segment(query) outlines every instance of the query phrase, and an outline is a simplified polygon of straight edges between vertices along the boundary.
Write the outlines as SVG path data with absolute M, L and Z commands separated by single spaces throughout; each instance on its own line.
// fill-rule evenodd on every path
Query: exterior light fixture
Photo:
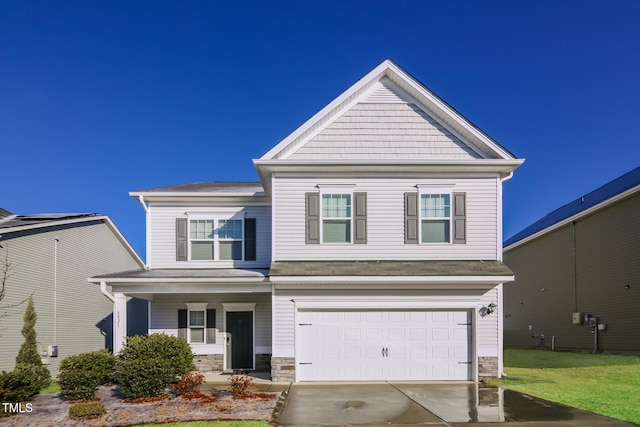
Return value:
M 493 313 L 494 313 L 497 307 L 496 304 L 495 305 L 492 301 L 488 306 L 483 306 L 479 311 L 480 316 L 484 318 L 484 317 Z

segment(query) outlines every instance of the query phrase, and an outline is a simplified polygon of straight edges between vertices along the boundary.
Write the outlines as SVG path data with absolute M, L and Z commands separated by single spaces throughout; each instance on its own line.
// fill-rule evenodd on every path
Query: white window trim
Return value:
M 207 318 L 207 309 L 208 303 L 184 303 L 187 307 L 187 343 L 194 345 L 205 345 L 207 336 L 206 332 Z M 202 311 L 204 315 L 203 320 L 203 327 L 202 325 L 203 333 L 203 342 L 192 342 L 191 335 L 191 328 L 192 330 L 191 322 L 191 318 L 190 313 L 193 311 Z M 200 329 L 200 326 L 195 327 Z
M 354 232 L 354 201 L 353 194 L 355 185 L 317 185 L 320 189 L 319 202 L 319 215 L 320 227 L 319 234 L 320 244 L 331 245 L 352 245 L 354 238 L 353 234 Z M 345 195 L 349 195 L 351 203 L 351 214 L 350 218 L 329 218 L 329 220 L 349 219 L 350 238 L 350 242 L 329 242 L 325 243 L 323 238 L 324 234 L 324 222 L 323 195 L 330 195 L 328 194 Z
M 187 256 L 188 262 L 196 263 L 219 262 L 233 262 L 244 261 L 245 249 L 244 212 L 225 213 L 217 214 L 191 214 L 187 212 L 187 237 L 188 235 Z M 220 241 L 238 241 L 234 239 L 220 239 L 218 231 L 220 220 L 237 220 L 241 221 L 242 239 L 240 239 L 241 243 L 241 258 L 236 260 L 232 259 L 220 259 Z M 213 220 L 213 239 L 191 239 L 191 220 Z M 213 241 L 213 260 L 193 260 L 192 257 L 191 241 Z
M 429 185 L 418 185 L 418 223 L 419 243 L 426 245 L 448 245 L 452 244 L 453 224 L 453 199 L 454 185 L 441 185 L 437 186 Z M 448 220 L 449 222 L 449 238 L 447 242 L 423 242 L 422 237 L 423 236 L 422 229 L 423 220 L 443 220 L 445 217 L 430 217 L 426 218 L 422 216 L 422 195 L 448 195 L 449 197 L 450 208 Z

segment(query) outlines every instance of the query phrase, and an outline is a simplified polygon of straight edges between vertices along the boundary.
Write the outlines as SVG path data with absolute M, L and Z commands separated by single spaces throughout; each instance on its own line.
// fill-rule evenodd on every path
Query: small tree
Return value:
M 35 329 L 35 325 L 37 320 L 37 316 L 32 296 L 30 298 L 23 318 L 24 322 L 22 330 L 22 334 L 25 339 L 24 343 L 21 346 L 18 354 L 16 358 L 16 365 L 20 364 L 37 365 L 42 365 L 40 356 L 37 347 L 37 333 Z

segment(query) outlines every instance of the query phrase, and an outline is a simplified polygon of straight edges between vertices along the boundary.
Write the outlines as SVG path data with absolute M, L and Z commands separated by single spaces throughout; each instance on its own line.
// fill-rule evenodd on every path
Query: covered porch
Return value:
M 100 285 L 104 295 L 113 301 L 114 337 L 113 347 L 116 354 L 121 351 L 126 340 L 127 298 L 134 297 L 149 301 L 148 333 L 163 333 L 181 338 L 189 343 L 195 356 L 194 362 L 200 371 L 269 370 L 271 354 L 271 324 L 272 310 L 271 285 L 268 278 L 268 270 L 218 269 L 157 269 L 128 271 L 95 277 L 89 280 Z

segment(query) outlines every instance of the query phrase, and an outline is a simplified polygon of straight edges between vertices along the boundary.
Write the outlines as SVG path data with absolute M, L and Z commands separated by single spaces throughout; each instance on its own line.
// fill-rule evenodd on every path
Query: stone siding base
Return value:
M 223 371 L 223 354 L 209 354 L 207 355 L 195 355 L 193 361 L 195 366 L 198 371 L 206 372 L 215 371 Z
M 498 369 L 498 357 L 478 357 L 478 372 L 479 380 L 488 379 L 498 378 L 499 374 Z
M 277 382 L 291 382 L 295 381 L 295 358 L 289 357 L 271 357 L 271 371 L 272 381 Z

